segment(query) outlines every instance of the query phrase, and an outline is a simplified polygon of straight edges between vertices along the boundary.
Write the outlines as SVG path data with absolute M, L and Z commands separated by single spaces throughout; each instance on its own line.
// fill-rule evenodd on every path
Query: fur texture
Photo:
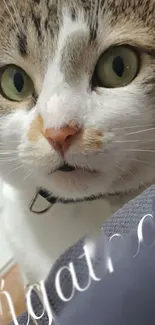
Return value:
M 22 102 L 14 102 L 7 99 L 0 94 L 0 135 L 1 143 L 0 147 L 1 175 L 4 181 L 14 189 L 14 194 L 9 195 L 11 210 L 8 210 L 8 203 L 5 204 L 5 221 L 11 244 L 15 249 L 19 261 L 27 272 L 29 278 L 37 279 L 46 275 L 52 262 L 65 248 L 87 232 L 99 226 L 104 218 L 125 201 L 125 192 L 134 197 L 136 191 L 141 190 L 154 182 L 155 176 L 154 166 L 155 160 L 155 44 L 155 0 L 149 0 L 73 0 L 45 0 L 29 0 L 22 2 L 15 0 L 1 1 L 0 12 L 0 67 L 11 64 L 21 67 L 33 81 L 35 90 L 31 98 Z M 100 57 L 109 47 L 125 44 L 136 48 L 139 54 L 140 62 L 140 69 L 135 79 L 128 85 L 118 88 L 106 88 L 98 86 L 92 87 L 92 80 L 96 65 Z M 74 201 L 88 197 L 121 193 L 120 203 L 115 204 L 110 211 L 108 202 L 100 199 L 94 202 L 75 203 L 69 206 L 58 205 L 45 216 L 34 216 L 29 213 L 28 205 L 37 187 L 41 186 L 45 188 L 61 199 L 73 199 Z M 72 122 L 76 123 L 80 130 L 63 158 L 50 145 L 44 135 L 45 130 L 51 128 L 59 129 Z M 65 173 L 57 170 L 64 162 L 64 158 L 66 163 L 78 167 L 74 172 Z M 108 204 L 108 210 L 103 211 L 105 204 Z M 39 272 L 39 267 L 45 269 Z M 46 232 L 47 239 L 45 244 Z

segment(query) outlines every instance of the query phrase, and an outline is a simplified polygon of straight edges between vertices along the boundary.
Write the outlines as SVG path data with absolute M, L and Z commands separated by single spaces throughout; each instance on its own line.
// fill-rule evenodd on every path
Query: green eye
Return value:
M 14 101 L 23 101 L 31 97 L 34 91 L 34 88 L 32 80 L 29 77 L 22 69 L 13 65 L 11 65 L 4 68 L 3 67 L 3 72 L 1 73 L 0 84 L 2 92 L 3 95 L 8 99 Z
M 112 48 L 105 52 L 100 58 L 97 64 L 96 69 L 96 77 L 101 87 L 109 88 L 113 88 L 122 87 L 127 85 L 133 81 L 137 75 L 139 71 L 140 65 L 140 59 L 137 53 L 131 47 L 127 46 L 117 46 L 119 47 Z

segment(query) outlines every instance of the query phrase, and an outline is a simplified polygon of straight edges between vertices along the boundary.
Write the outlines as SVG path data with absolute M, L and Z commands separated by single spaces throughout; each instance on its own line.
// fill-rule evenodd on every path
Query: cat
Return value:
M 130 199 L 154 182 L 155 178 L 155 74 L 155 0 L 62 0 L 28 0 L 24 2 L 17 0 L 0 0 L 0 170 L 0 175 L 3 181 L 3 211 L 2 216 L 4 231 L 13 251 L 14 256 L 28 282 L 44 280 L 55 261 L 66 249 L 80 238 L 99 229 L 106 218 Z M 56 200 L 49 210 L 39 215 L 31 211 L 30 206 L 37 189 L 44 189 L 44 193 Z M 50 204 L 44 199 L 38 196 L 40 211 Z

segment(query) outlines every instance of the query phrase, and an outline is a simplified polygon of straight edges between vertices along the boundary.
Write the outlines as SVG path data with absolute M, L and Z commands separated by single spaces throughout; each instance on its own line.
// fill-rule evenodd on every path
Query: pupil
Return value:
M 16 72 L 14 76 L 14 84 L 18 92 L 21 92 L 23 90 L 24 84 L 24 79 L 22 75 L 20 74 L 22 73 Z
M 115 73 L 116 73 L 118 77 L 122 77 L 123 75 L 125 66 L 124 65 L 124 61 L 122 57 L 120 56 L 116 57 L 113 61 L 113 69 Z

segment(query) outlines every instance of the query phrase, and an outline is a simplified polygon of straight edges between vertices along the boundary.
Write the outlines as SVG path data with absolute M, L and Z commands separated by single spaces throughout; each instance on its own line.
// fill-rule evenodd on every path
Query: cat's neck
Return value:
M 127 194 L 123 196 L 111 196 L 93 201 L 70 204 L 54 204 L 49 211 L 40 215 L 34 214 L 29 211 L 29 205 L 35 192 L 35 188 L 31 188 L 28 195 L 24 196 L 25 191 L 19 191 L 15 190 L 8 185 L 4 183 L 4 195 L 7 202 L 5 212 L 5 221 L 7 237 L 10 241 L 11 246 L 18 262 L 21 266 L 29 281 L 41 280 L 46 277 L 55 261 L 66 249 L 88 233 L 95 232 L 100 229 L 103 224 L 104 220 L 117 210 L 134 196 L 138 193 Z M 43 209 L 48 203 L 39 199 L 37 208 Z
M 27 187 L 16 189 L 15 187 L 3 182 L 3 192 L 5 197 L 14 202 L 18 202 L 18 204 L 21 203 L 22 209 L 30 210 L 30 208 L 31 208 L 37 211 L 43 211 L 47 208 L 51 206 L 51 210 L 55 208 L 57 204 L 58 204 L 55 196 L 52 197 L 52 192 L 51 195 L 51 202 L 53 199 L 53 205 L 48 202 L 43 195 L 39 192 L 39 188 L 32 182 L 29 183 Z M 108 202 L 112 208 L 111 213 L 115 212 L 117 208 L 121 207 L 123 205 L 133 198 L 135 197 L 142 192 L 142 188 L 137 190 L 131 191 L 123 193 L 119 193 L 110 195 L 110 194 L 104 196 L 99 199 L 92 200 L 92 205 L 94 200 L 94 206 L 98 205 L 98 202 Z M 76 202 L 71 205 L 75 206 L 75 210 L 76 209 L 76 205 L 80 206 L 89 205 L 89 201 L 83 201 L 85 202 L 81 202 L 81 204 Z M 67 203 L 63 203 L 64 207 L 68 208 L 68 207 L 71 203 L 65 204 Z M 34 205 L 32 208 L 32 204 Z M 46 187 L 45 190 L 46 192 Z M 104 220 L 104 215 L 103 218 Z

